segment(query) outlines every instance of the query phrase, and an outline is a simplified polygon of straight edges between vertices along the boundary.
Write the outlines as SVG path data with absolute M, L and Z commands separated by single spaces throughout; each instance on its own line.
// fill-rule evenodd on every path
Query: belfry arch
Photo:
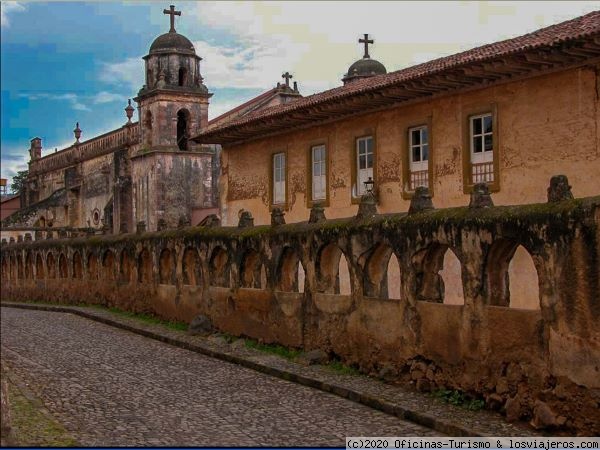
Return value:
M 190 115 L 189 111 L 185 109 L 182 109 L 177 112 L 177 145 L 180 150 L 184 151 L 188 150 L 189 125 L 190 121 Z

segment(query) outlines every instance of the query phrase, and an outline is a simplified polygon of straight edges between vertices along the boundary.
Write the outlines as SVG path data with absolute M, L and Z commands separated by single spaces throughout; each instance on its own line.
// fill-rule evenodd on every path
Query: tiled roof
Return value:
M 562 46 L 569 42 L 600 34 L 600 11 L 595 11 L 586 15 L 538 30 L 525 35 L 485 45 L 466 51 L 386 74 L 358 80 L 346 85 L 302 98 L 292 103 L 272 107 L 253 112 L 200 133 L 196 139 L 202 142 L 207 142 L 212 138 L 218 138 L 222 133 L 232 129 L 268 119 L 282 119 L 291 113 L 326 104 L 357 95 L 399 85 L 431 75 L 442 74 L 450 70 L 517 54 L 531 50 Z

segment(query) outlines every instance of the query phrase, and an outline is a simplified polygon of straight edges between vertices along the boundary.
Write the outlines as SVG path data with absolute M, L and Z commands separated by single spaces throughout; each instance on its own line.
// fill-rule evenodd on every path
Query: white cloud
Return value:
M 0 176 L 9 180 L 9 186 L 12 177 L 16 175 L 18 171 L 27 170 L 28 168 L 29 154 L 27 148 L 11 148 L 2 150 L 3 155 Z M 4 155 L 10 155 L 8 158 Z
M 355 2 L 287 2 L 197 2 L 194 9 L 186 14 L 192 14 L 203 28 L 219 29 L 234 36 L 244 50 L 238 51 L 203 42 L 196 42 L 197 53 L 203 57 L 203 72 L 208 86 L 225 87 L 225 84 L 266 88 L 271 87 L 282 71 L 289 70 L 304 87 L 323 89 L 341 85 L 340 80 L 350 64 L 362 56 L 362 49 L 356 39 L 367 31 L 375 38 L 375 45 L 369 52 L 391 71 L 488 43 L 520 35 L 600 8 L 600 2 L 444 2 Z M 305 93 L 315 91 L 304 89 Z
M 121 95 L 105 91 L 101 91 L 94 96 L 92 100 L 94 104 L 101 104 L 115 102 L 123 102 L 123 96 Z
M 90 108 L 85 105 L 77 94 L 73 93 L 58 94 L 46 93 L 24 93 L 18 94 L 19 97 L 26 98 L 31 101 L 43 100 L 60 101 L 66 101 L 70 103 L 72 109 L 82 111 L 90 111 Z
M 114 63 L 101 63 L 99 78 L 100 81 L 111 84 L 120 85 L 125 84 L 136 90 L 140 89 L 144 83 L 144 64 L 141 56 L 133 58 L 129 58 L 123 61 Z
M 8 15 L 16 12 L 20 12 L 25 11 L 25 7 L 20 4 L 20 3 L 12 1 L 3 1 L 0 5 L 0 27 L 9 27 L 10 23 Z
M 196 39 L 194 43 L 198 55 L 202 57 L 201 70 L 207 88 L 247 88 L 267 90 L 281 80 L 281 73 L 290 70 L 304 95 L 339 86 L 348 66 L 362 56 L 362 48 L 356 40 L 366 31 L 374 37 L 376 43 L 370 50 L 371 56 L 380 61 L 391 71 L 492 42 L 520 35 L 600 8 L 600 1 L 570 2 L 374 2 L 235 2 L 211 2 L 185 3 L 183 21 L 190 21 L 204 39 Z M 115 84 L 126 84 L 137 91 L 144 83 L 142 55 L 115 63 L 104 63 L 100 72 L 100 80 Z M 212 100 L 210 114 L 213 118 L 226 107 L 236 105 L 229 99 L 222 103 L 216 95 Z M 213 41 L 211 32 L 217 31 L 221 41 Z M 187 33 L 192 40 L 198 35 Z

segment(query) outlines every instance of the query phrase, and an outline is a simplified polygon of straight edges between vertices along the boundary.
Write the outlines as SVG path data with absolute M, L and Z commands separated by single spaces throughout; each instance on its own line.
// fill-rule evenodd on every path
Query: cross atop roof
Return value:
M 282 78 L 286 79 L 285 80 L 286 86 L 289 87 L 289 80 L 294 77 L 290 74 L 290 73 L 286 71 L 283 75 L 282 73 Z
M 169 32 L 175 33 L 176 31 L 174 26 L 175 16 L 176 15 L 181 16 L 181 11 L 176 11 L 174 5 L 170 5 L 170 9 L 168 11 L 167 9 L 163 10 L 163 13 L 166 14 L 170 15 L 170 28 Z
M 370 58 L 368 51 L 368 45 L 374 43 L 374 40 L 368 38 L 368 34 L 364 34 L 364 39 L 359 39 L 358 43 L 364 43 L 364 54 L 363 58 Z

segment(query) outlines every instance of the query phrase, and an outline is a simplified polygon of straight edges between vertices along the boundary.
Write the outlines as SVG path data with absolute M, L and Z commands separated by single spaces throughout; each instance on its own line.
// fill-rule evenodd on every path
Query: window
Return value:
M 285 197 L 286 189 L 286 172 L 285 168 L 286 162 L 285 157 L 285 153 L 278 153 L 273 155 L 273 204 L 284 204 L 286 196 Z
M 319 145 L 311 147 L 312 182 L 312 199 L 313 201 L 326 199 L 327 181 L 326 152 L 325 145 Z
M 471 172 L 471 183 L 489 183 L 494 182 L 494 152 L 493 117 L 491 113 L 488 113 L 469 117 L 470 133 L 470 150 Z
M 409 172 L 409 190 L 413 191 L 420 186 L 429 187 L 429 134 L 427 125 L 408 129 L 408 134 Z
M 373 177 L 374 156 L 373 143 L 373 136 L 367 136 L 356 139 L 356 156 L 357 160 L 356 165 L 357 169 L 356 186 L 355 192 L 358 197 L 364 194 L 365 190 L 364 182 Z

